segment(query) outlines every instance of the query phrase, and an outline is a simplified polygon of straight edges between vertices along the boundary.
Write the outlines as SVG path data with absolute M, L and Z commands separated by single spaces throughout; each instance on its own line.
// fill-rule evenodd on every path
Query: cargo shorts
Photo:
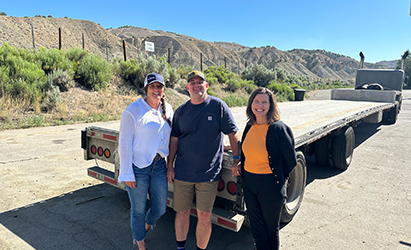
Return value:
M 217 193 L 218 181 L 208 182 L 187 182 L 174 179 L 174 194 L 173 209 L 177 212 L 181 212 L 190 210 L 193 206 L 194 196 L 196 197 L 196 208 L 202 211 L 207 212 L 211 212 L 214 204 Z

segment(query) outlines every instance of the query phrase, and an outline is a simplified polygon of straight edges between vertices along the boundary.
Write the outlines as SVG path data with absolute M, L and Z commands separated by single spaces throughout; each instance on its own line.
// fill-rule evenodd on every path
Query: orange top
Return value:
M 246 159 L 244 167 L 245 170 L 251 173 L 258 174 L 271 174 L 272 172 L 269 166 L 268 153 L 266 147 L 266 135 L 268 130 L 269 124 L 259 125 L 254 124 L 250 129 L 247 134 L 242 145 L 242 149 Z

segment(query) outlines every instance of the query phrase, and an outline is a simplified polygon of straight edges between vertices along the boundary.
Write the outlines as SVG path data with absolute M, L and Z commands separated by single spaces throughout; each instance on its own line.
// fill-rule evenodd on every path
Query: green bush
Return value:
M 75 86 L 75 83 L 71 78 L 67 72 L 60 69 L 56 69 L 58 70 L 51 72 L 48 76 L 46 86 L 45 88 L 48 90 L 53 86 L 58 87 L 59 91 L 62 92 L 68 91 L 71 88 Z
M 186 79 L 186 78 L 189 73 L 193 71 L 193 68 L 190 66 L 185 66 L 181 64 L 179 68 L 177 70 L 177 74 L 179 74 L 181 79 Z M 208 79 L 207 80 L 208 82 Z
M 60 69 L 68 72 L 71 77 L 75 76 L 74 75 L 73 67 L 73 63 L 66 57 L 66 53 L 62 50 L 54 49 L 47 50 L 43 47 L 41 47 L 38 52 L 35 53 L 35 60 L 39 63 L 41 67 L 44 71 L 46 75 L 50 74 L 53 71 Z
M 248 98 L 246 97 L 238 97 L 234 95 L 221 99 L 230 107 L 233 107 L 246 106 L 248 101 Z
M 162 75 L 167 86 L 172 88 L 179 81 L 180 77 L 177 70 L 172 68 L 166 61 L 164 57 L 157 58 L 156 56 L 150 57 L 146 59 L 140 54 L 138 60 L 120 61 L 115 60 L 113 63 L 113 67 L 116 73 L 117 73 L 125 80 L 131 83 L 138 88 L 142 89 L 144 85 L 144 80 L 146 75 L 153 72 L 158 73 Z
M 122 78 L 127 81 L 131 83 L 134 83 L 138 78 L 139 82 L 144 81 L 143 75 L 138 63 L 137 60 L 132 59 L 128 61 L 120 61 L 117 63 L 113 63 L 119 65 L 119 73 Z
M 167 63 L 167 68 L 169 72 L 169 78 L 166 82 L 168 87 L 174 88 L 175 84 L 180 80 L 180 77 L 177 71 L 177 69 L 173 68 Z
M 51 87 L 46 93 L 46 95 L 43 101 L 43 105 L 47 110 L 48 111 L 53 109 L 56 107 L 57 103 L 60 103 L 61 101 L 60 95 L 60 91 L 58 87 L 56 86 L 51 86 Z
M 217 83 L 218 81 L 217 77 L 215 77 L 215 75 L 213 73 L 209 72 L 205 74 L 206 80 L 210 85 L 213 84 Z
M 204 74 L 206 75 L 207 82 L 211 83 L 210 80 L 214 83 L 215 79 L 216 78 L 219 83 L 228 83 L 230 74 L 228 70 L 223 66 L 218 67 L 218 68 L 214 66 L 211 66 L 204 70 Z
M 229 80 L 226 84 L 226 90 L 230 90 L 228 91 L 234 92 L 241 88 L 242 86 L 239 80 L 235 79 L 231 79 L 231 84 Z
M 252 80 L 245 80 L 241 79 L 240 82 L 241 85 L 243 89 L 245 89 L 250 95 L 255 89 L 259 88 L 255 85 L 254 84 Z
M 77 67 L 81 61 L 88 53 L 87 51 L 79 48 L 71 48 L 65 51 L 65 56 L 72 64 L 72 68 L 73 72 L 75 72 L 77 71 Z
M 38 102 L 42 97 L 42 92 L 47 79 L 43 71 L 36 63 L 32 62 L 33 57 L 31 56 L 29 51 L 22 49 L 18 50 L 14 47 L 10 46 L 5 42 L 4 45 L 0 47 L 0 95 L 2 96 L 6 95 L 15 98 L 23 98 L 28 99 L 31 103 Z
M 293 100 L 294 98 L 294 93 L 292 89 L 288 86 L 285 84 L 279 84 L 273 81 L 270 85 L 267 86 L 267 88 L 271 90 L 276 96 L 279 102 L 280 101 L 289 100 Z
M 81 85 L 86 87 L 97 91 L 101 89 L 105 89 L 108 85 L 108 84 L 112 77 L 113 73 L 111 65 L 106 61 L 102 58 L 94 54 L 87 54 L 78 66 L 78 69 L 76 73 L 76 77 Z
M 277 72 L 266 68 L 263 65 L 259 64 L 250 64 L 242 73 L 242 78 L 247 80 L 251 80 L 258 86 L 266 87 L 272 80 L 276 80 L 277 76 Z

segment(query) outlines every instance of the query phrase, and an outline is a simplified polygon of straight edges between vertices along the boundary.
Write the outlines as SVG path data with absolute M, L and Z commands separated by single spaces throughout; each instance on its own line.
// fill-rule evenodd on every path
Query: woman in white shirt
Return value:
M 144 87 L 146 94 L 146 98 L 140 98 L 126 108 L 121 117 L 119 145 L 120 167 L 120 171 L 118 181 L 124 181 L 126 186 L 131 206 L 130 210 L 131 216 L 131 227 L 133 235 L 133 244 L 138 246 L 140 250 L 146 250 L 144 240 L 147 232 L 166 211 L 167 199 L 166 158 L 169 152 L 169 142 L 171 130 L 171 123 L 173 112 L 171 105 L 164 101 L 165 84 L 162 75 L 155 73 L 150 73 L 145 77 Z M 150 209 L 146 212 L 147 193 L 150 198 Z

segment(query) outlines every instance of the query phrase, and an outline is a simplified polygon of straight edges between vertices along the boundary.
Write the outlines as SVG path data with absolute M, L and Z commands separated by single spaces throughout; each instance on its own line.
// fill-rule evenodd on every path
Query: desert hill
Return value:
M 84 38 L 84 49 L 97 54 L 111 61 L 115 58 L 123 60 L 123 40 L 126 41 L 126 51 L 127 59 L 137 59 L 139 54 L 169 57 L 171 66 L 178 67 L 183 64 L 191 66 L 196 69 L 201 69 L 200 63 L 202 60 L 202 67 L 226 65 L 233 72 L 239 74 L 251 63 L 263 64 L 266 68 L 281 68 L 289 74 L 298 75 L 305 75 L 315 78 L 320 78 L 336 80 L 353 80 L 359 62 L 352 58 L 323 50 L 313 50 L 295 49 L 288 51 L 282 51 L 272 46 L 252 48 L 235 43 L 205 41 L 189 36 L 166 31 L 156 30 L 127 26 L 106 30 L 98 24 L 91 21 L 65 18 L 41 17 L 18 17 L 0 16 L 0 44 L 6 43 L 20 48 L 33 49 L 32 28 L 33 27 L 35 48 L 44 47 L 48 49 L 59 47 L 59 27 L 61 31 L 62 43 L 62 49 L 77 47 L 82 47 Z M 366 63 L 364 67 L 371 68 L 396 67 L 396 60 L 380 62 L 376 64 Z M 155 43 L 155 52 L 145 52 L 145 41 Z

